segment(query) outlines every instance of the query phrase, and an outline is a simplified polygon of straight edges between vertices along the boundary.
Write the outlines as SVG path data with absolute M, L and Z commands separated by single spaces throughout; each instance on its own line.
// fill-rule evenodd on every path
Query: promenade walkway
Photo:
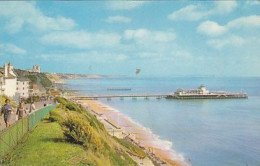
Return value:
M 49 105 L 53 104 L 54 103 L 53 100 L 46 100 L 42 101 L 33 103 L 35 104 L 35 109 L 36 107 L 35 111 L 36 111 L 44 107 L 44 104 Z M 17 108 L 13 108 L 13 112 L 12 110 L 10 125 L 13 125 L 11 124 L 15 123 L 16 119 L 16 114 Z M 1 131 L 6 128 L 4 121 L 3 114 L 0 118 L 0 129 Z M 25 108 L 27 108 L 26 110 L 27 112 L 25 116 L 29 115 L 29 110 L 30 104 L 25 104 Z

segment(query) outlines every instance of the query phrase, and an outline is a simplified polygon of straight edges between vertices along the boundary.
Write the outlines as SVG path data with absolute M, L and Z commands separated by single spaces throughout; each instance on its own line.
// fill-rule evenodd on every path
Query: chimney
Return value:
M 8 77 L 8 67 L 5 62 L 4 67 L 4 76 L 7 77 Z

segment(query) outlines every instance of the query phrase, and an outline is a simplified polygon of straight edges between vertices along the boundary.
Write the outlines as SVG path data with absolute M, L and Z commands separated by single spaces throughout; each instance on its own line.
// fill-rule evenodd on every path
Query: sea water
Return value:
M 145 127 L 148 128 L 164 142 L 168 142 L 168 144 L 162 144 L 162 146 L 168 146 L 182 156 L 194 166 L 260 166 L 260 78 L 256 77 L 237 77 L 233 78 L 227 77 L 184 77 L 162 78 L 152 78 L 132 77 L 130 78 L 111 78 L 89 79 L 71 80 L 67 81 L 68 88 L 76 90 L 81 90 L 80 92 L 84 94 L 168 94 L 174 92 L 177 88 L 190 89 L 195 89 L 202 84 L 206 85 L 207 89 L 214 91 L 243 92 L 248 92 L 249 99 L 208 99 L 186 100 L 162 99 L 151 98 L 147 99 L 141 98 L 134 99 L 125 97 L 123 101 L 116 97 L 111 100 L 102 99 L 100 101 L 119 111 Z M 125 91 L 115 91 L 107 90 L 110 88 L 131 88 L 131 90 Z

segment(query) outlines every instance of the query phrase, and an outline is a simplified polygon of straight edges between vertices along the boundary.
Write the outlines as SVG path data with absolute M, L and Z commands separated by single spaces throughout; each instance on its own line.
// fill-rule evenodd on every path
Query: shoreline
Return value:
M 110 134 L 119 138 L 127 137 L 135 144 L 141 148 L 152 158 L 161 165 L 170 165 L 174 166 L 187 165 L 187 163 L 185 163 L 185 159 L 171 148 L 172 143 L 168 141 L 160 139 L 159 136 L 154 134 L 150 129 L 143 126 L 139 123 L 136 122 L 129 117 L 125 115 L 119 111 L 99 101 L 89 100 L 78 100 L 77 102 L 89 108 L 94 115 L 104 124 L 105 122 L 107 129 Z

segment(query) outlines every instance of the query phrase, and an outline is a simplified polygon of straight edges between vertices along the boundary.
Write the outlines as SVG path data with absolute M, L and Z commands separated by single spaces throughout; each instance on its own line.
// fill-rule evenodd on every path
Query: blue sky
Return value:
M 2 66 L 4 62 L 12 61 L 15 67 L 24 69 L 29 68 L 34 64 L 42 65 L 42 70 L 47 72 L 122 75 L 133 75 L 136 68 L 141 68 L 141 76 L 178 76 L 197 75 L 202 76 L 206 75 L 215 76 L 260 76 L 260 1 L 248 1 L 127 1 L 78 1 L 14 2 L 0 2 L 0 62 Z

